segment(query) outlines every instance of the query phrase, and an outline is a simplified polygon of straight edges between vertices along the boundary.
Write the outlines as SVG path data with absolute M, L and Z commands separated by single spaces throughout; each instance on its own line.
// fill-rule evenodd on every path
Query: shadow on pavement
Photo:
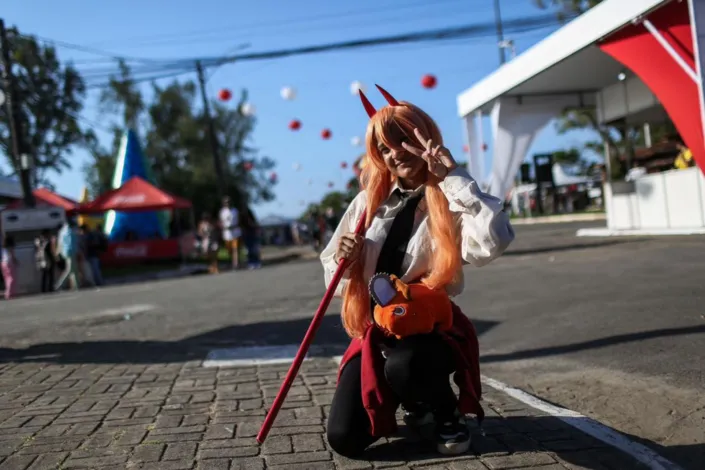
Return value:
M 628 239 L 626 240 L 611 240 L 590 242 L 567 244 L 569 245 L 561 245 L 555 244 L 543 246 L 535 246 L 528 248 L 522 248 L 520 244 L 516 249 L 511 246 L 507 250 L 502 256 L 516 256 L 534 254 L 580 250 L 600 248 L 625 244 L 630 243 L 643 242 L 645 239 Z
M 81 363 L 129 363 L 136 364 L 162 362 L 179 362 L 204 359 L 210 350 L 220 348 L 250 346 L 270 346 L 300 344 L 310 324 L 311 318 L 304 318 L 281 321 L 265 322 L 230 326 L 174 341 L 147 341 L 121 340 L 45 343 L 33 345 L 23 348 L 0 347 L 0 362 Z M 326 355 L 342 354 L 349 341 L 340 321 L 340 316 L 331 314 L 324 317 L 313 344 L 323 346 Z M 476 319 L 474 323 L 479 336 L 495 326 L 497 322 Z
M 473 422 L 471 451 L 467 458 L 479 457 L 492 468 L 543 468 L 557 462 L 571 468 L 575 467 L 594 470 L 631 470 L 650 468 L 627 454 L 571 426 L 557 418 L 549 416 L 490 416 L 483 423 L 484 436 Z M 406 461 L 413 462 L 417 465 L 442 465 L 444 461 L 455 462 L 455 468 L 462 468 L 461 462 L 456 462 L 464 457 L 441 457 L 430 442 L 421 438 L 408 428 L 402 425 L 397 436 L 378 441 L 359 458 L 374 464 L 401 465 Z M 689 470 L 699 470 L 705 451 L 705 444 L 686 446 L 663 447 L 653 442 L 625 435 L 627 439 L 638 442 Z M 587 418 L 572 418 L 578 421 L 592 421 Z M 657 468 L 677 468 L 663 465 Z
M 496 354 L 482 355 L 481 360 L 482 363 L 502 362 L 526 359 L 530 359 L 572 353 L 580 351 L 605 347 L 630 342 L 637 342 L 662 337 L 671 337 L 675 336 L 699 334 L 705 333 L 705 325 L 699 326 L 653 330 L 612 336 L 576 343 L 550 347 L 532 349 L 502 354 Z

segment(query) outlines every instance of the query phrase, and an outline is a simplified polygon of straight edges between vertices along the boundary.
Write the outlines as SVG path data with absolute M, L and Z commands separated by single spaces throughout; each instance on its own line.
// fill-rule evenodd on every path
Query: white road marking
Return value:
M 70 317 L 69 321 L 76 322 L 114 317 L 127 317 L 126 320 L 135 315 L 147 312 L 159 308 L 155 305 L 151 304 L 133 304 L 115 308 L 104 309 L 96 312 L 91 312 Z
M 653 470 L 683 470 L 681 467 L 661 456 L 649 448 L 633 441 L 617 431 L 577 412 L 553 405 L 523 391 L 482 375 L 482 382 L 489 386 L 506 394 L 520 401 L 525 404 L 557 418 L 566 423 L 595 438 L 623 451 Z
M 251 346 L 222 349 L 215 349 L 210 351 L 203 363 L 203 367 L 237 367 L 274 364 L 291 363 L 296 355 L 298 349 L 298 345 L 282 345 L 280 346 Z
M 120 307 L 101 310 L 91 315 L 87 318 L 91 318 L 109 316 L 133 315 L 153 310 L 157 308 L 155 305 L 149 304 L 134 304 Z

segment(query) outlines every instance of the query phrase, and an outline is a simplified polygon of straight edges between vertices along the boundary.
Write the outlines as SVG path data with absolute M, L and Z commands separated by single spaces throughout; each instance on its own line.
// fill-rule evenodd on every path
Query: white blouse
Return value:
M 459 248 L 464 261 L 477 267 L 484 266 L 502 254 L 514 238 L 514 233 L 507 215 L 503 210 L 503 202 L 497 198 L 482 192 L 465 168 L 459 166 L 447 175 L 439 185 L 449 202 L 449 207 L 459 224 L 461 237 Z M 405 203 L 394 191 L 399 188 L 401 192 L 416 194 L 423 191 L 423 187 L 410 191 L 394 186 L 391 195 L 379 208 L 365 236 L 365 244 L 360 261 L 364 263 L 364 276 L 367 281 L 374 275 L 378 257 L 394 219 Z M 422 200 L 416 209 L 414 225 L 402 266 L 402 280 L 407 283 L 417 281 L 429 272 L 433 245 L 429 228 L 426 202 Z M 354 231 L 360 216 L 366 207 L 366 193 L 362 190 L 348 207 L 329 243 L 320 255 L 325 274 L 325 282 L 328 287 L 337 268 L 335 253 L 340 235 Z M 446 287 L 450 296 L 460 295 L 464 288 L 462 268 L 455 283 Z M 348 275 L 347 271 L 335 294 L 341 296 Z

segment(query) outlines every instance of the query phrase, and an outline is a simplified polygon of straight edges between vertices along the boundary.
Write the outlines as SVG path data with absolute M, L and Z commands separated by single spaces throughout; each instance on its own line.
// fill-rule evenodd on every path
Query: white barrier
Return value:
M 632 182 L 614 182 L 605 184 L 604 189 L 607 217 L 607 230 L 601 230 L 600 234 L 612 235 L 623 234 L 691 234 L 705 232 L 705 177 L 698 167 L 646 175 Z

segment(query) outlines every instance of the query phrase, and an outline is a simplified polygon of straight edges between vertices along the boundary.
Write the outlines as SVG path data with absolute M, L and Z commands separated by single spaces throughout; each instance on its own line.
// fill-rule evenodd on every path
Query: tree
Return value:
M 78 122 L 78 116 L 82 109 L 85 92 L 84 82 L 77 70 L 70 65 L 63 65 L 58 58 L 55 48 L 49 45 L 40 44 L 35 38 L 20 34 L 14 26 L 7 31 L 10 54 L 13 64 L 12 71 L 15 78 L 14 97 L 18 109 L 19 125 L 17 131 L 25 145 L 24 151 L 33 159 L 33 179 L 36 184 L 51 186 L 48 176 L 52 171 L 59 174 L 73 166 L 70 159 L 74 146 L 84 142 L 85 135 Z M 5 155 L 13 173 L 19 172 L 19 162 L 14 161 L 12 155 L 8 117 L 6 107 L 2 106 L 0 110 L 0 149 Z
M 549 9 L 554 8 L 558 10 L 557 12 L 558 18 L 562 20 L 575 15 L 576 14 L 581 14 L 593 7 L 602 2 L 604 0 L 534 0 L 534 4 L 541 9 Z
M 156 181 L 160 188 L 192 201 L 197 212 L 215 212 L 220 205 L 215 188 L 216 178 L 208 133 L 207 118 L 199 105 L 196 83 L 174 81 L 165 87 L 153 83 L 150 102 L 144 102 L 142 93 L 133 80 L 129 68 L 121 63 L 118 76 L 111 80 L 109 88 L 101 95 L 104 110 L 120 113 L 122 126 L 115 124 L 112 154 L 94 142 L 91 152 L 93 160 L 86 170 L 87 181 L 97 190 L 111 179 L 122 129 L 129 125 L 144 137 L 145 156 L 151 162 Z M 227 184 L 226 191 L 236 205 L 254 203 L 273 199 L 270 181 L 266 173 L 274 167 L 273 159 L 259 156 L 258 151 L 250 145 L 249 139 L 255 124 L 254 117 L 244 115 L 239 111 L 248 98 L 243 90 L 237 107 L 233 108 L 216 102 L 212 102 L 212 117 Z
M 154 162 L 154 172 L 160 186 L 192 200 L 200 210 L 212 212 L 218 208 L 220 203 L 214 190 L 216 178 L 204 111 L 195 111 L 197 96 L 196 85 L 192 82 L 174 82 L 165 88 L 153 86 L 154 98 L 148 109 L 150 123 L 146 133 L 146 153 Z M 274 162 L 268 158 L 259 158 L 257 150 L 248 145 L 248 139 L 254 127 L 254 118 L 245 116 L 238 111 L 247 99 L 247 94 L 243 92 L 238 106 L 234 109 L 213 102 L 213 117 L 219 149 L 226 177 L 226 191 L 235 205 L 271 200 L 273 196 L 271 189 L 271 182 L 265 173 L 274 167 Z M 245 163 L 251 164 L 252 168 L 248 172 Z
M 94 196 L 112 189 L 112 181 L 114 169 L 122 137 L 125 129 L 132 127 L 136 132 L 139 128 L 140 120 L 145 110 L 143 95 L 138 85 L 132 77 L 130 68 L 121 59 L 118 63 L 118 75 L 111 77 L 107 86 L 101 91 L 99 99 L 100 111 L 103 116 L 117 115 L 119 119 L 108 124 L 112 135 L 111 147 L 107 149 L 101 145 L 94 131 L 89 132 L 86 141 L 86 147 L 90 154 L 93 161 L 84 164 L 83 170 L 90 193 Z
M 556 122 L 556 129 L 559 134 L 564 134 L 574 130 L 590 129 L 596 132 L 600 137 L 600 141 L 589 141 L 584 144 L 584 149 L 604 157 L 604 148 L 607 143 L 610 153 L 611 178 L 618 179 L 623 178 L 628 170 L 626 163 L 629 156 L 633 162 L 635 149 L 645 145 L 644 127 L 627 124 L 624 120 L 608 124 L 598 122 L 595 108 L 573 108 L 565 111 Z M 653 143 L 661 141 L 675 132 L 675 125 L 667 118 L 663 122 L 651 123 L 651 134 Z

